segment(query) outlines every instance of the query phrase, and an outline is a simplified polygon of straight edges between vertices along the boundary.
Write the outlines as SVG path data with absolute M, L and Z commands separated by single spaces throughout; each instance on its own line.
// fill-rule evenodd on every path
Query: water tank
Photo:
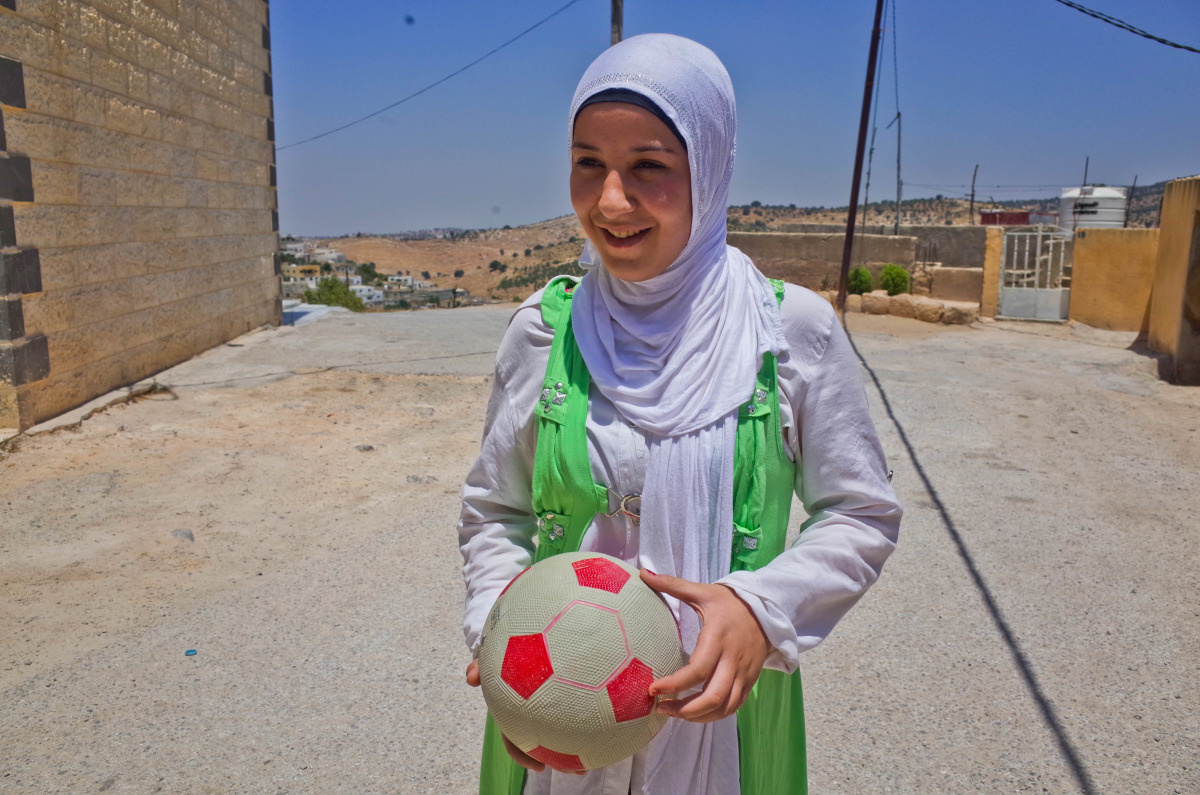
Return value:
M 1091 186 L 1062 189 L 1058 225 L 1069 233 L 1078 228 L 1122 228 L 1125 224 L 1127 198 L 1126 187 Z

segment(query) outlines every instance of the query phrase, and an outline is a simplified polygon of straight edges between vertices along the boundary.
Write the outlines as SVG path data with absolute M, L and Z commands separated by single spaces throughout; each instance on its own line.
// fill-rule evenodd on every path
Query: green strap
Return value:
M 607 509 L 607 490 L 593 481 L 587 449 L 586 423 L 590 375 L 576 341 L 570 319 L 571 296 L 577 280 L 567 277 L 557 277 L 546 286 L 542 300 L 543 318 L 555 331 L 542 391 L 535 409 L 538 433 L 532 482 L 532 506 L 538 522 L 538 545 L 535 562 L 565 551 L 578 551 L 587 528 L 596 513 Z

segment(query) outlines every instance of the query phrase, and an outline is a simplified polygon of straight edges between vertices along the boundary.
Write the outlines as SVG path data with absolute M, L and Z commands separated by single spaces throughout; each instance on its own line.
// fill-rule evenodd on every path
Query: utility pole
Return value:
M 615 45 L 623 40 L 623 0 L 612 0 L 611 6 L 612 10 L 611 37 L 611 45 Z
M 1088 185 L 1088 174 L 1090 162 L 1090 155 L 1085 158 L 1085 167 L 1083 181 L 1082 185 L 1085 187 Z
M 851 192 L 837 300 L 837 309 L 844 314 L 847 292 L 848 274 L 851 260 L 857 212 L 859 186 L 862 175 L 862 170 L 870 112 L 872 90 L 876 76 L 877 57 L 881 35 L 881 18 L 884 0 L 877 0 L 865 83 L 853 175 Z
M 1126 210 L 1123 227 L 1127 228 L 1129 224 L 1129 216 L 1131 211 L 1133 198 L 1137 183 L 1137 177 L 1136 173 L 1127 198 Z
M 901 221 L 902 184 L 901 173 L 901 132 L 902 124 L 900 111 L 898 111 L 894 120 L 897 125 L 897 185 L 896 214 L 894 231 L 894 235 L 899 235 L 899 229 Z
M 968 222 L 970 226 L 975 224 L 974 217 L 975 190 L 976 180 L 979 165 L 976 163 L 973 174 L 971 188 Z

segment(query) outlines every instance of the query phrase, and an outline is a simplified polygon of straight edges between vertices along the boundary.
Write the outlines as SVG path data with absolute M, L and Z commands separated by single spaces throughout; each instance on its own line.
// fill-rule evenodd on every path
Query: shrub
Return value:
M 847 289 L 848 293 L 853 294 L 862 294 L 870 292 L 873 287 L 872 277 L 869 270 L 864 267 L 860 266 L 851 269 L 848 276 Z
M 305 290 L 304 295 L 304 302 L 310 304 L 319 304 L 344 307 L 356 312 L 361 312 L 365 310 L 365 306 L 362 300 L 351 291 L 348 286 L 336 278 L 330 277 L 319 280 L 316 290 Z
M 882 268 L 880 276 L 880 287 L 886 290 L 889 296 L 909 292 L 910 276 L 905 269 L 893 263 L 888 263 Z

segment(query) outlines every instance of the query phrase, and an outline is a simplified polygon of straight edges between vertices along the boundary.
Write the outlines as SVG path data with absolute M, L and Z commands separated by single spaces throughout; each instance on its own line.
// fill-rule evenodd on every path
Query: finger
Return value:
M 521 749 L 511 742 L 507 737 L 501 734 L 507 753 L 521 766 L 535 772 L 541 772 L 545 767 L 544 763 L 537 760 L 524 753 Z
M 701 685 L 705 683 L 715 667 L 711 660 L 699 659 L 694 654 L 691 662 L 672 674 L 652 682 L 648 690 L 649 695 L 654 696 L 664 695 L 670 698 L 677 694 Z
M 705 597 L 705 589 L 709 586 L 673 576 L 656 574 L 646 569 L 641 569 L 640 576 L 643 582 L 657 592 L 667 594 L 690 604 L 703 601 Z
M 710 679 L 704 690 L 697 694 L 679 700 L 660 702 L 660 712 L 694 722 L 708 722 L 723 718 L 732 713 L 729 707 L 729 697 L 733 688 L 735 677 L 735 667 L 727 663 L 720 666 Z
M 696 646 L 689 658 L 689 663 L 672 674 L 652 682 L 648 690 L 650 696 L 678 694 L 705 683 L 716 669 L 722 657 L 721 649 L 711 633 L 702 628 Z
M 466 670 L 466 681 L 469 686 L 475 687 L 479 687 L 481 681 L 478 669 L 478 665 L 477 661 L 472 661 L 468 666 Z

